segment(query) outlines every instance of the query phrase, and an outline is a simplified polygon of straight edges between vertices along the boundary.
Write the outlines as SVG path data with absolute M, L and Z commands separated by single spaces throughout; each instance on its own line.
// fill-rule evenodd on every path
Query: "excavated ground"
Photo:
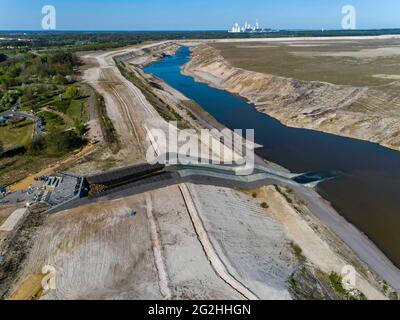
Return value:
M 400 103 L 398 95 L 400 83 L 393 80 L 393 74 L 378 79 L 374 70 L 365 71 L 362 78 L 358 80 L 360 86 L 354 86 L 341 84 L 336 65 L 343 67 L 349 59 L 356 65 L 382 64 L 395 66 L 400 58 L 400 51 L 368 51 L 370 55 L 353 54 L 365 51 L 354 49 L 347 54 L 333 50 L 317 54 L 329 60 L 333 75 L 326 78 L 339 84 L 332 84 L 325 81 L 322 70 L 315 75 L 310 64 L 310 75 L 305 71 L 299 76 L 298 69 L 308 69 L 303 67 L 304 62 L 296 56 L 310 54 L 310 47 L 302 42 L 292 42 L 295 44 L 282 44 L 274 42 L 272 47 L 258 44 L 202 44 L 194 47 L 192 60 L 185 66 L 184 73 L 193 77 L 197 80 L 242 96 L 256 105 L 258 110 L 275 118 L 287 126 L 312 129 L 349 137 L 375 142 L 393 149 L 400 150 Z M 270 58 L 256 62 L 254 57 L 245 52 L 252 52 L 259 58 L 262 54 Z M 276 53 L 278 49 L 289 56 L 281 61 Z M 350 72 L 351 76 L 343 75 L 343 78 L 353 79 L 358 69 Z M 298 80 L 287 75 L 308 79 L 314 77 L 314 81 Z M 284 50 L 283 46 L 289 47 L 293 51 Z M 290 61 L 290 66 L 283 65 L 285 61 Z M 272 73 L 265 73 L 248 70 L 259 70 Z M 327 43 L 331 47 L 335 48 L 335 43 Z M 315 61 L 315 51 L 310 61 Z M 302 45 L 303 51 L 297 52 Z M 316 69 L 320 68 L 316 62 Z M 280 73 L 278 67 L 283 68 Z M 248 69 L 236 67 L 243 66 Z M 328 67 L 326 62 L 323 67 Z M 290 67 L 295 71 L 290 72 Z

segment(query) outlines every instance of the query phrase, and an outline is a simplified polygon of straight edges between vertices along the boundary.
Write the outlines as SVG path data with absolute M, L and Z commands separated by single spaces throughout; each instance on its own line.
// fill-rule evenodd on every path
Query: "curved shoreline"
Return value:
M 314 191 L 296 189 L 296 192 L 300 198 L 309 204 L 316 217 L 331 230 L 335 233 L 355 252 L 357 256 L 381 277 L 384 279 L 400 292 L 400 271 L 368 237 L 345 219 L 333 208 L 329 202 L 323 199 Z M 319 208 L 320 212 L 315 213 L 315 209 Z
M 343 85 L 337 85 L 321 81 L 302 81 L 291 78 L 247 70 L 233 66 L 229 61 L 224 58 L 218 50 L 206 43 L 192 43 L 188 45 L 192 53 L 192 60 L 181 68 L 183 74 L 191 77 L 197 82 L 206 84 L 214 88 L 227 91 L 243 98 L 255 105 L 257 111 L 272 117 L 288 127 L 313 130 L 344 137 L 371 142 L 392 150 L 400 151 L 400 118 L 392 114 L 381 119 L 377 113 L 350 112 L 345 109 L 356 103 L 361 103 L 372 94 L 372 88 Z M 383 37 L 360 37 L 356 38 L 346 37 L 336 38 L 339 40 L 398 39 L 400 36 L 387 36 Z M 273 41 L 284 42 L 285 38 L 280 38 Z M 296 38 L 295 41 L 302 41 L 307 38 Z M 324 100 L 324 104 L 318 103 L 320 99 Z M 270 42 L 269 38 L 260 40 Z M 323 40 L 334 40 L 336 39 L 323 38 Z M 327 95 L 330 99 L 325 101 Z M 310 41 L 315 39 L 309 37 Z

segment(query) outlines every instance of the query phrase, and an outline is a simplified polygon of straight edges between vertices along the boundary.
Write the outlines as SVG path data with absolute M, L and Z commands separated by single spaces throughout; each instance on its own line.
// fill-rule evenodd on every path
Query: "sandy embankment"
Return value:
M 186 202 L 177 186 L 170 187 L 121 199 L 103 202 L 65 211 L 49 217 L 37 233 L 35 243 L 11 292 L 11 299 L 28 299 L 37 294 L 43 299 L 249 299 L 242 291 L 248 289 L 261 299 L 292 299 L 288 287 L 289 279 L 295 270 L 301 268 L 290 246 L 290 240 L 296 241 L 302 248 L 310 263 L 325 272 L 338 271 L 345 262 L 298 214 L 272 186 L 265 195 L 259 193 L 259 200 L 268 202 L 270 207 L 264 210 L 253 197 L 231 189 L 196 185 L 188 185 L 190 200 L 202 225 L 202 230 L 197 229 Z M 56 269 L 55 277 L 56 289 L 42 296 L 40 284 L 43 278 L 41 270 L 44 265 L 50 265 Z M 362 277 L 357 280 L 357 286 L 370 299 L 385 299 L 383 295 Z M 209 250 L 205 250 L 199 231 L 207 238 Z M 228 278 L 222 276 L 221 271 L 212 262 L 214 258 Z M 136 215 L 131 214 L 132 210 L 136 210 Z M 309 286 L 313 286 L 314 278 Z
M 243 299 L 247 297 L 232 284 L 237 281 L 263 299 L 291 299 L 286 282 L 298 265 L 280 225 L 267 216 L 256 202 L 250 202 L 251 197 L 225 188 L 188 185 L 191 197 L 210 243 L 214 257 L 230 275 L 230 282 L 214 269 L 208 252 L 203 247 L 192 219 L 178 186 L 174 186 L 117 200 L 102 202 L 58 213 L 48 218 L 37 234 L 35 244 L 29 255 L 17 282 L 11 291 L 13 297 L 30 297 L 36 287 L 40 290 L 41 271 L 44 264 L 55 267 L 55 289 L 40 298 L 45 299 Z
M 312 215 L 307 217 L 308 221 L 298 212 L 299 208 L 288 203 L 287 199 L 272 186 L 261 188 L 260 197 L 269 203 L 269 212 L 274 219 L 281 223 L 288 238 L 293 241 L 302 248 L 302 252 L 308 261 L 316 265 L 319 269 L 328 274 L 335 272 L 341 275 L 345 267 L 350 265 L 356 269 L 356 287 L 368 297 L 368 299 L 375 300 L 386 299 L 376 287 L 377 283 L 371 279 L 367 279 L 368 267 L 355 256 L 344 243 L 329 232 L 319 220 Z
M 154 43 L 140 47 L 101 53 L 92 53 L 81 57 L 90 67 L 84 72 L 83 79 L 100 93 L 104 97 L 108 115 L 113 123 L 121 144 L 121 149 L 116 156 L 121 164 L 132 164 L 144 162 L 148 159 L 154 146 L 151 141 L 149 133 L 153 130 L 161 130 L 167 133 L 171 130 L 171 126 L 147 99 L 145 93 L 136 85 L 122 75 L 114 60 L 123 62 L 124 68 L 133 73 L 139 79 L 143 77 L 140 67 L 160 59 L 166 55 L 174 53 L 180 47 L 173 42 L 166 42 Z M 225 160 L 237 159 L 241 157 L 230 150 L 223 148 L 224 152 L 209 141 L 200 140 L 197 144 L 205 146 L 201 150 L 209 149 L 213 158 Z M 168 103 L 172 100 L 161 91 L 148 85 L 149 91 L 156 94 L 163 104 Z M 167 143 L 159 143 L 154 152 L 156 157 L 167 153 Z M 173 108 L 177 114 L 182 112 L 179 107 Z M 191 140 L 198 140 L 196 136 Z M 186 115 L 186 119 L 190 117 Z
M 317 130 L 325 132 L 374 142 L 396 150 L 400 150 L 400 117 L 392 98 L 377 92 L 367 87 L 356 87 L 336 85 L 315 81 L 309 82 L 249 71 L 234 67 L 220 55 L 217 50 L 206 44 L 202 44 L 193 48 L 193 59 L 183 68 L 183 73 L 193 77 L 197 81 L 206 83 L 214 87 L 240 95 L 256 105 L 258 111 L 265 113 L 277 119 L 287 126 Z M 349 109 L 355 105 L 359 108 L 359 110 Z

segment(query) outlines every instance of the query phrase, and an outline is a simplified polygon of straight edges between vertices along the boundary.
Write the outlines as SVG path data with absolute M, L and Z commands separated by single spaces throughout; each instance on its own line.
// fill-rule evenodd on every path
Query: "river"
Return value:
M 153 74 L 196 102 L 222 124 L 232 129 L 255 129 L 255 141 L 265 147 L 257 149 L 257 155 L 297 173 L 313 171 L 341 171 L 345 174 L 335 179 L 326 181 L 318 185 L 317 190 L 320 195 L 331 203 L 339 213 L 363 232 L 400 268 L 400 153 L 372 143 L 311 130 L 286 127 L 275 119 L 257 111 L 254 105 L 239 97 L 222 90 L 215 89 L 205 84 L 195 82 L 193 78 L 181 74 L 181 67 L 190 60 L 190 50 L 184 47 L 175 55 L 164 59 L 145 68 L 145 72 Z

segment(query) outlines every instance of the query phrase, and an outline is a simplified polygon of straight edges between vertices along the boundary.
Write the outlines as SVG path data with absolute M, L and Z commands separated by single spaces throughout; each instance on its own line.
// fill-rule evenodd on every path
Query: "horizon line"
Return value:
M 224 32 L 229 33 L 229 30 L 221 29 L 184 29 L 176 30 L 172 29 L 156 30 L 146 30 L 112 29 L 99 29 L 95 30 L 87 29 L 58 29 L 54 30 L 32 29 L 0 29 L 0 32 L 41 32 L 46 33 L 69 32 Z M 349 32 L 372 31 L 397 30 L 400 30 L 400 27 L 392 27 L 390 28 L 382 28 L 352 29 L 348 30 L 342 29 L 322 29 L 324 28 L 316 29 L 301 29 L 303 28 L 295 29 L 275 29 L 271 28 L 270 30 L 275 31 L 311 31 L 324 32 L 337 31 Z M 261 33 L 247 33 L 243 32 L 242 34 L 263 34 Z M 241 34 L 240 32 L 235 34 Z

